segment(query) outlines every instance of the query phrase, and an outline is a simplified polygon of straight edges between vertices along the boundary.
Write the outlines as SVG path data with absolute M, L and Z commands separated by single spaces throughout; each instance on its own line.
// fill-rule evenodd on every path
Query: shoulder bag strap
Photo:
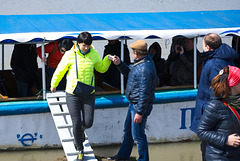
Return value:
M 77 60 L 77 55 L 75 51 L 75 59 L 76 67 L 76 71 L 77 81 L 78 79 L 78 73 Z M 93 81 L 93 77 L 92 76 L 91 84 L 92 86 Z
M 240 117 L 237 111 L 235 111 L 237 110 L 228 105 L 227 104 L 223 98 L 223 101 L 224 105 L 229 107 L 229 109 L 233 112 L 237 119 L 240 125 Z
M 49 57 L 50 55 L 55 53 L 57 50 L 55 46 L 54 45 L 53 51 L 50 53 L 49 54 L 47 58 L 46 66 L 48 67 L 49 63 Z
M 77 55 L 75 51 L 75 61 L 76 67 L 76 71 L 77 81 L 78 79 L 78 73 L 77 60 Z
M 238 121 L 238 122 L 240 126 L 240 117 L 237 111 L 235 111 L 237 110 L 228 105 L 227 104 L 223 98 L 222 101 L 227 108 L 228 111 L 233 121 L 233 124 L 236 132 L 240 132 L 239 126 L 238 128 L 234 122 L 234 120 L 231 114 L 232 112 L 234 114 Z
M 56 46 L 54 46 L 53 50 L 50 54 L 49 52 L 49 55 L 53 54 L 57 51 Z

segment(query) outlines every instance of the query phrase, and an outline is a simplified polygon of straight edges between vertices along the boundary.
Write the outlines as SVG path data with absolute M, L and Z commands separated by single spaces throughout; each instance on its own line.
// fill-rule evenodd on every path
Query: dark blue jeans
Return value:
M 138 161 L 149 161 L 148 145 L 147 140 L 145 133 L 145 127 L 148 115 L 143 115 L 143 117 L 142 122 L 138 124 L 134 123 L 134 117 L 136 113 L 133 106 L 135 106 L 133 104 L 129 104 L 129 108 L 125 122 L 124 133 L 124 139 L 120 149 L 117 155 L 122 158 L 128 160 L 130 157 L 134 143 L 134 141 L 136 142 L 139 156 Z

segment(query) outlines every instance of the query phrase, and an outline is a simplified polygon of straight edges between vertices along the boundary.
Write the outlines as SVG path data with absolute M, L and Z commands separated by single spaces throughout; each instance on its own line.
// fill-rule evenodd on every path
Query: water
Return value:
M 154 144 L 150 144 L 149 146 L 149 150 L 150 160 L 153 161 L 199 161 L 201 160 L 200 143 L 200 142 L 183 142 L 179 143 L 172 143 Z M 94 149 L 95 155 L 100 156 L 105 156 L 103 157 L 111 156 L 115 155 L 118 151 L 120 146 L 111 147 L 107 147 L 105 146 L 103 147 L 98 147 Z M 138 157 L 138 154 L 136 146 L 135 146 L 132 152 L 131 156 L 136 157 Z
M 179 143 L 172 143 L 154 144 L 150 144 L 149 146 L 149 150 L 150 160 L 153 161 L 201 161 L 200 142 L 183 142 Z M 0 152 L 0 161 L 59 161 L 63 160 L 65 161 L 67 160 L 63 159 L 65 154 L 64 153 L 62 149 L 55 149 L 53 150 L 40 150 L 22 151 Z M 120 146 L 104 146 L 100 147 L 93 147 L 95 155 L 98 156 L 106 157 L 115 155 L 119 149 Z M 138 155 L 136 146 L 134 146 L 131 157 L 137 157 Z
M 54 161 L 58 159 L 56 158 L 63 158 L 64 154 L 63 150 L 61 149 L 57 149 L 53 150 L 36 150 L 20 151 L 16 151 L 0 152 L 0 160 L 3 161 Z

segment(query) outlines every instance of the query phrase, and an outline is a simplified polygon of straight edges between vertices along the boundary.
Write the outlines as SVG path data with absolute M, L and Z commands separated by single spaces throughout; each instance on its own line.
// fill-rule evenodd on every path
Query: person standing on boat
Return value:
M 191 130 L 196 133 L 199 123 L 207 102 L 210 101 L 210 88 L 212 80 L 218 73 L 221 69 L 228 65 L 234 65 L 233 60 L 237 58 L 239 56 L 238 55 L 235 50 L 226 44 L 222 43 L 221 37 L 218 35 L 213 33 L 209 33 L 203 37 L 203 48 L 204 52 L 202 54 L 202 69 L 198 90 L 196 101 L 195 112 L 191 127 Z M 201 145 L 202 157 L 204 161 L 205 159 L 205 149 L 206 145 L 204 141 L 203 141 Z
M 113 64 L 111 64 L 108 71 L 102 74 L 101 75 L 103 82 L 105 82 L 110 85 L 117 89 L 121 89 L 121 80 L 120 73 L 116 66 Z M 121 42 L 118 40 L 108 40 L 108 44 L 105 47 L 103 57 L 107 56 L 105 55 L 114 54 L 121 58 Z M 129 51 L 126 44 L 124 44 L 124 61 L 128 66 L 131 62 L 130 61 Z M 126 84 L 127 80 L 128 79 L 124 79 L 124 85 Z
M 70 50 L 72 48 L 73 44 L 72 40 L 70 39 L 61 39 L 63 40 L 55 41 L 51 42 L 44 46 L 44 49 L 45 53 L 48 53 L 48 57 L 44 56 L 42 59 L 42 48 L 40 45 L 37 49 L 37 54 L 41 59 L 43 63 L 44 61 L 47 67 L 46 69 L 47 73 L 47 82 L 48 88 L 53 74 L 62 58 L 66 51 Z M 59 84 L 57 88 L 57 90 L 64 90 L 66 86 L 66 77 L 64 77 Z
M 185 85 L 193 85 L 194 83 L 194 73 L 193 75 L 194 68 L 194 39 L 192 38 L 185 38 L 184 40 L 180 39 L 181 41 L 178 40 L 174 45 L 174 52 L 171 53 L 168 58 L 167 62 L 170 63 L 169 66 L 172 66 L 171 73 L 170 81 L 170 85 L 174 86 Z M 201 66 L 200 52 L 197 49 L 197 68 L 199 69 Z
M 148 52 L 152 58 L 152 59 L 154 63 L 157 74 L 159 80 L 159 84 L 156 86 L 161 87 L 164 85 L 165 81 L 164 82 L 165 76 L 165 60 L 166 59 L 162 58 L 161 59 L 162 49 L 159 43 L 157 42 L 155 42 L 149 47 Z
M 36 49 L 36 45 L 34 44 L 15 44 L 14 47 L 11 59 L 11 67 L 13 70 L 16 81 L 17 87 L 17 96 L 19 97 L 23 97 L 34 96 L 33 89 L 34 87 L 35 89 L 37 85 L 38 71 L 37 56 Z
M 74 91 L 79 81 L 90 86 L 94 86 L 95 82 L 94 73 L 94 69 L 101 73 L 103 73 L 107 71 L 111 63 L 111 62 L 108 58 L 108 54 L 102 61 L 98 53 L 95 49 L 91 48 L 92 40 L 92 35 L 88 32 L 83 32 L 78 35 L 77 42 L 69 51 L 65 53 L 56 70 L 52 78 L 51 85 L 51 91 L 54 92 L 56 91 L 56 88 L 63 77 L 68 70 L 67 76 L 66 95 L 66 100 L 69 111 L 73 124 L 73 133 L 77 150 L 79 151 L 76 161 L 82 161 L 84 157 L 83 153 L 84 149 L 83 145 L 84 137 L 84 130 L 91 127 L 93 123 L 94 114 L 95 98 L 95 89 L 89 95 L 83 96 L 75 95 Z
M 145 127 L 147 119 L 150 114 L 153 107 L 153 102 L 155 97 L 154 93 L 158 80 L 155 67 L 153 61 L 147 52 L 147 44 L 144 40 L 139 40 L 129 45 L 132 50 L 134 60 L 134 64 L 128 66 L 121 61 L 119 57 L 115 55 L 112 62 L 116 65 L 119 70 L 123 75 L 128 77 L 126 90 L 125 94 L 127 98 L 130 102 L 124 128 L 124 139 L 122 143 L 121 147 L 117 155 L 107 158 L 113 160 L 128 160 L 131 154 L 133 146 L 135 141 L 137 145 L 138 151 L 139 156 L 138 161 L 149 161 L 149 156 L 147 138 L 145 134 Z
M 239 57 L 236 59 L 234 61 L 235 66 L 239 67 L 240 68 L 240 36 L 233 36 L 232 41 L 232 47 L 235 51 L 236 49 L 236 51 L 239 55 Z
M 213 90 L 211 94 L 211 101 L 207 103 L 197 131 L 197 134 L 200 139 L 206 142 L 206 148 L 205 157 L 207 161 L 239 161 L 240 159 L 240 104 L 240 69 L 236 67 L 232 66 L 228 66 L 221 69 L 219 73 L 212 81 L 212 86 Z

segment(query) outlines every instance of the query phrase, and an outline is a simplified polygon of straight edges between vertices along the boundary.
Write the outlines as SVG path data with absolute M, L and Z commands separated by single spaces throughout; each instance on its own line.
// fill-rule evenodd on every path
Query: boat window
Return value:
M 38 78 L 39 84 L 38 88 L 34 89 L 33 90 L 35 96 L 31 97 L 23 98 L 17 98 L 16 81 L 12 70 L 10 66 L 10 62 L 13 49 L 13 45 L 4 45 L 4 63 L 1 71 L 0 72 L 0 101 L 12 100 L 16 100 L 29 99 L 27 100 L 36 99 L 42 99 L 41 91 L 42 87 L 42 67 L 41 69 L 42 64 L 40 58 L 37 59 L 38 63 Z M 172 45 L 175 40 L 169 39 L 145 39 L 148 44 L 148 48 L 156 42 L 160 45 L 161 49 L 161 57 L 164 61 L 165 65 L 165 72 L 172 70 L 168 65 L 168 59 L 170 55 L 172 49 Z M 103 80 L 102 74 L 95 71 L 96 95 L 111 94 L 119 93 L 122 91 L 115 86 L 110 84 L 110 83 Z M 163 91 L 183 89 L 194 89 L 194 83 L 184 84 L 171 84 L 169 79 L 169 75 L 165 74 L 163 78 L 164 82 L 155 89 L 158 91 Z M 99 41 L 94 41 L 93 46 L 98 52 L 101 59 L 104 54 L 105 47 L 109 42 L 106 40 Z M 129 55 L 130 63 L 132 63 L 133 59 L 131 51 L 128 46 L 135 41 L 133 40 L 126 40 L 126 46 L 129 51 Z M 202 53 L 202 37 L 197 37 L 197 50 Z M 232 46 L 232 37 L 222 37 L 223 43 L 228 43 L 228 45 Z M 178 39 L 178 43 L 184 47 L 183 42 L 180 38 L 175 38 Z M 200 74 L 197 75 L 199 81 L 199 77 L 200 79 Z M 202 71 L 199 67 L 197 71 Z M 49 84 L 46 89 L 49 90 Z M 126 87 L 126 79 L 124 83 Z M 40 91 L 41 95 L 38 95 Z

